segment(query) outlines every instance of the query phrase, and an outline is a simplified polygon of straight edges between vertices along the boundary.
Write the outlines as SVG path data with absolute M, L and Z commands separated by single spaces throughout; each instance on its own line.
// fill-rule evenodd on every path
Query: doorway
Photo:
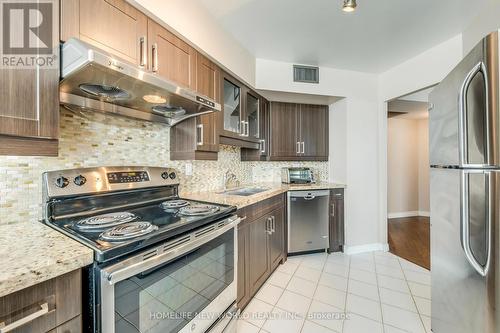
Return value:
M 429 141 L 428 96 L 432 88 L 429 88 L 400 97 L 388 102 L 388 121 L 387 154 L 388 182 L 387 186 L 388 240 L 390 252 L 429 270 L 430 266 L 430 257 L 429 168 Z

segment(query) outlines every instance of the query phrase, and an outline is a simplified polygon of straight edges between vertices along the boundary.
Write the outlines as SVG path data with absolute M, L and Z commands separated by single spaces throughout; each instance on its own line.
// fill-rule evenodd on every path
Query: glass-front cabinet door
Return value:
M 241 110 L 241 88 L 237 85 L 225 78 L 223 84 L 224 109 L 224 130 L 238 134 L 242 133 Z
M 259 122 L 260 114 L 259 116 L 260 110 L 260 102 L 258 97 L 256 97 L 250 93 L 247 93 L 246 100 L 246 115 L 247 117 L 245 125 L 246 127 L 246 136 L 247 136 L 253 139 L 260 139 L 259 132 L 259 128 L 260 124 Z

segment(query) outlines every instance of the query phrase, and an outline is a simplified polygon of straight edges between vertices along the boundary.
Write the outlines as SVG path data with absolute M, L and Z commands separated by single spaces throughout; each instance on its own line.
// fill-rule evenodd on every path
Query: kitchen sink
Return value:
M 224 192 L 220 192 L 220 194 L 230 195 L 243 196 L 249 196 L 263 192 L 269 190 L 265 188 L 250 187 L 246 187 L 248 188 L 241 188 L 223 191 Z

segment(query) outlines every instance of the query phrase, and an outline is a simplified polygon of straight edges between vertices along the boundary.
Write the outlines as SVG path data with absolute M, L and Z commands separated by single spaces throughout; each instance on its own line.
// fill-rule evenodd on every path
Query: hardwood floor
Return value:
M 427 217 L 409 217 L 407 218 L 397 218 L 388 220 L 388 237 L 390 252 L 427 269 L 430 269 L 430 219 Z

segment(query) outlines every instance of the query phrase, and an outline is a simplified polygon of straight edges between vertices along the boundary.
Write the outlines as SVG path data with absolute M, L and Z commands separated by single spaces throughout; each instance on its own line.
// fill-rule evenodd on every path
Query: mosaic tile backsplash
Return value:
M 328 162 L 241 162 L 239 147 L 221 146 L 218 161 L 169 161 L 169 128 L 162 124 L 139 121 L 121 117 L 93 112 L 82 114 L 61 109 L 59 157 L 28 157 L 0 156 L 0 224 L 28 222 L 41 218 L 41 205 L 42 199 L 41 176 L 44 171 L 96 166 L 127 165 L 168 166 L 178 169 L 181 190 L 192 192 L 208 191 L 221 189 L 223 185 L 223 176 L 229 168 L 243 185 L 256 181 L 261 182 L 280 182 L 280 168 L 284 166 L 308 166 L 312 168 L 318 181 L 328 181 Z M 192 163 L 193 175 L 187 176 L 185 172 L 187 163 Z

